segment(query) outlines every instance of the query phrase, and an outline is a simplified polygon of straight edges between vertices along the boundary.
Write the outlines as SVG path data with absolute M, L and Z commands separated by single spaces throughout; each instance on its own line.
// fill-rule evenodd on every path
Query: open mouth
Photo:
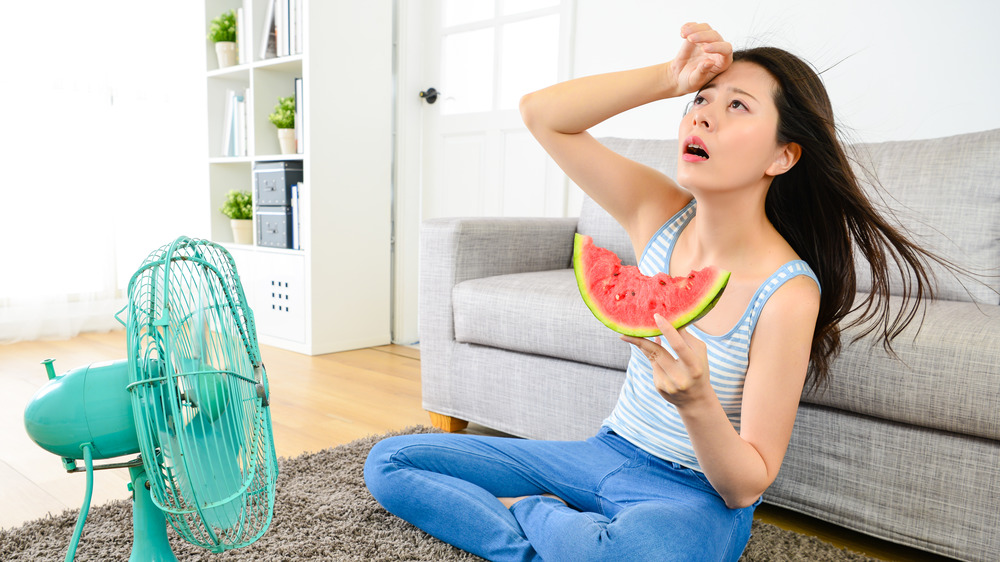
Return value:
M 697 144 L 688 144 L 686 148 L 686 154 L 696 156 L 706 160 L 710 157 L 703 147 Z
M 683 157 L 684 161 L 694 162 L 709 160 L 709 154 L 702 139 L 696 136 L 689 136 L 685 141 Z

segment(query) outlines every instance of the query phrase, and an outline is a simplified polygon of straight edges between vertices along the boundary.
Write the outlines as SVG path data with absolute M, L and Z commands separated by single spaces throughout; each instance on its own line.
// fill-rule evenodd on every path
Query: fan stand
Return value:
M 85 498 L 79 514 L 77 524 L 65 560 L 69 562 L 74 561 L 79 539 L 89 510 L 93 486 L 93 470 L 98 469 L 128 468 L 130 475 L 129 489 L 133 494 L 133 544 L 129 562 L 178 562 L 167 539 L 166 527 L 167 523 L 162 511 L 156 506 L 152 499 L 146 472 L 140 457 L 126 463 L 108 464 L 94 467 L 91 457 L 92 443 L 86 443 L 82 447 L 84 453 L 85 469 L 78 468 L 74 459 L 64 458 L 64 465 L 68 472 L 87 472 L 87 478 Z
M 166 520 L 161 510 L 157 508 L 152 499 L 145 468 L 141 465 L 129 467 L 131 482 L 130 487 L 133 493 L 133 544 L 129 562 L 151 561 L 156 562 L 178 562 L 167 539 L 166 526 Z

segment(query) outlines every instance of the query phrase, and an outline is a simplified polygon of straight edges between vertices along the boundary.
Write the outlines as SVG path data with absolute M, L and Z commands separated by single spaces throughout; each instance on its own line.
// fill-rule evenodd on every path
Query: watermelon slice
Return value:
M 662 334 L 653 318 L 654 314 L 660 315 L 678 329 L 696 321 L 709 312 L 719 300 L 730 278 L 730 273 L 714 266 L 691 272 L 687 277 L 672 277 L 665 273 L 659 273 L 652 277 L 642 274 L 636 266 L 624 266 L 615 252 L 596 246 L 590 236 L 576 234 L 574 245 L 574 269 L 579 289 L 586 304 L 599 320 L 614 331 L 636 337 L 649 337 Z

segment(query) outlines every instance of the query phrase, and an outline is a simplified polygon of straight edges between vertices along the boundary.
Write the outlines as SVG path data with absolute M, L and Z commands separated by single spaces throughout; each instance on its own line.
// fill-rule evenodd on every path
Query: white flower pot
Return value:
M 281 154 L 294 154 L 298 151 L 296 149 L 295 128 L 279 128 L 277 131 L 280 150 Z
M 215 47 L 218 60 L 218 65 L 220 69 L 238 64 L 238 59 L 239 57 L 237 43 L 230 41 L 221 41 L 215 43 Z
M 248 245 L 253 244 L 253 223 L 252 219 L 231 219 L 231 227 L 233 232 L 234 242 L 237 244 L 244 244 Z

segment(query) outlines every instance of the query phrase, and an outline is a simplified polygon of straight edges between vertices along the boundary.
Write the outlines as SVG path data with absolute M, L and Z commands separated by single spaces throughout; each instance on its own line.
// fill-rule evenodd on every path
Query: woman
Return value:
M 459 435 L 404 436 L 385 440 L 374 447 L 364 470 L 370 491 L 385 508 L 442 540 L 491 560 L 738 560 L 748 541 L 754 507 L 777 474 L 786 450 L 807 373 L 820 384 L 839 345 L 840 322 L 854 304 L 854 246 L 873 269 L 873 289 L 861 318 L 880 328 L 885 346 L 913 318 L 930 288 L 924 262 L 933 258 L 904 239 L 879 217 L 862 193 L 837 137 L 830 103 L 820 79 L 808 65 L 784 51 L 767 48 L 736 52 L 707 24 L 685 24 L 679 54 L 666 64 L 572 80 L 523 97 L 521 115 L 534 136 L 573 181 L 625 227 L 645 275 L 665 271 L 676 276 L 714 264 L 732 273 L 728 287 L 715 308 L 693 326 L 678 331 L 658 319 L 663 338 L 622 338 L 634 347 L 619 402 L 597 436 L 583 442 L 552 442 Z M 679 128 L 677 180 L 609 151 L 585 131 L 606 119 L 645 103 L 697 92 Z M 887 309 L 887 251 L 909 272 L 910 303 L 895 315 Z

